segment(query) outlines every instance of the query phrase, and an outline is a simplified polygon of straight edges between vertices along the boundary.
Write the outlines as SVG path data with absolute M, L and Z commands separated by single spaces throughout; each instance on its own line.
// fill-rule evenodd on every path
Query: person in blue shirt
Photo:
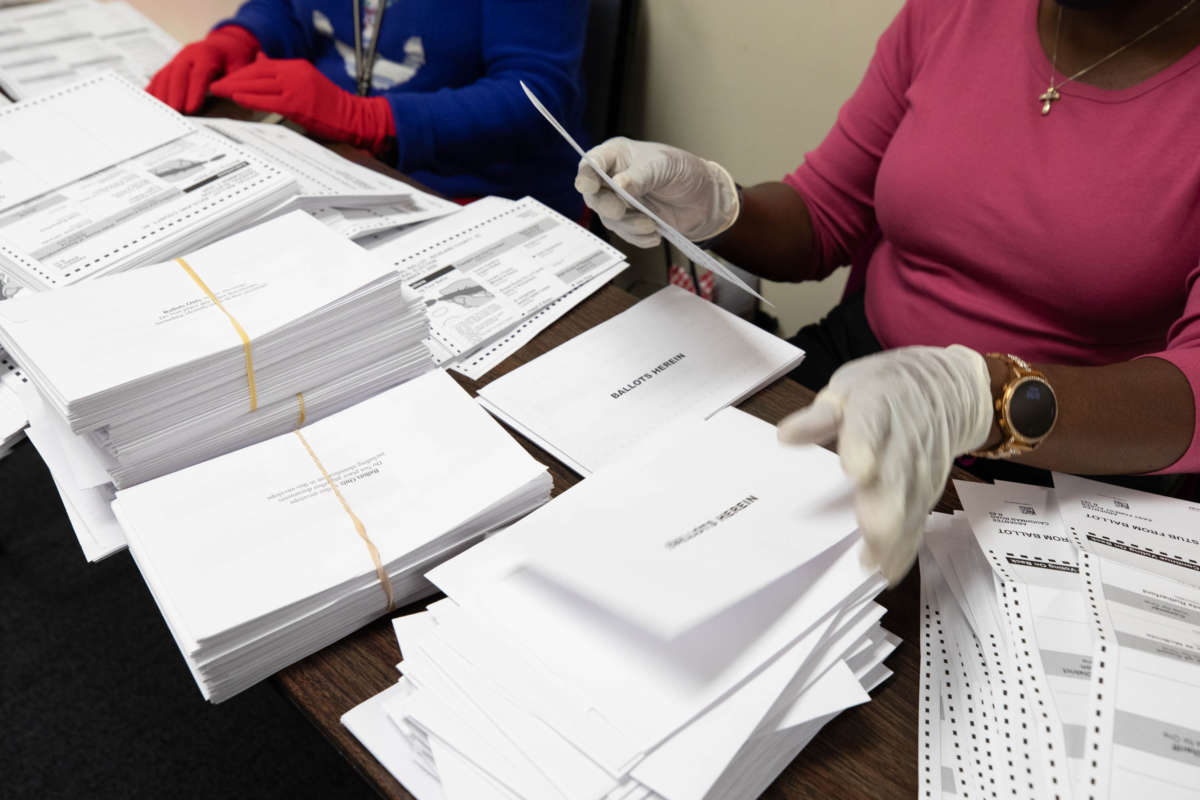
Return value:
M 182 112 L 196 112 L 208 94 L 226 97 L 247 108 L 283 114 L 320 138 L 348 142 L 381 155 L 411 177 L 452 198 L 531 195 L 572 218 L 579 218 L 583 205 L 573 186 L 577 158 L 531 106 L 518 84 L 523 80 L 573 133 L 580 133 L 584 101 L 580 66 L 587 23 L 587 0 L 249 0 L 201 41 L 188 45 L 150 81 L 147 91 Z

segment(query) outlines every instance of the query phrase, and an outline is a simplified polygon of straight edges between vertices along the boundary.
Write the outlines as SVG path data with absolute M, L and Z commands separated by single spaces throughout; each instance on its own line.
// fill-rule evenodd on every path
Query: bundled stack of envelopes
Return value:
M 931 518 L 920 557 L 922 612 L 919 772 L 922 797 L 970 796 L 1087 798 L 1196 797 L 1200 776 L 1200 505 L 1055 473 L 1053 489 L 1005 482 L 956 484 L 965 513 Z
M 388 265 L 301 212 L 294 212 L 172 261 L 46 293 L 23 295 L 0 305 L 0 339 L 39 391 L 27 402 L 35 444 L 40 431 L 54 430 L 54 446 L 42 451 L 61 489 L 132 485 L 288 431 L 346 407 L 430 369 L 425 309 Z M 61 450 L 59 459 L 47 450 Z
M 385 612 L 432 590 L 422 576 L 431 566 L 549 499 L 551 476 L 442 371 L 427 374 L 302 429 L 117 493 L 114 508 L 127 534 L 130 549 L 204 695 L 217 703 L 285 666 L 329 644 Z
M 349 712 L 342 721 L 419 800 L 499 798 L 738 798 L 758 796 L 833 715 L 868 700 L 867 692 L 890 674 L 881 663 L 898 641 L 878 625 L 883 609 L 872 601 L 884 581 L 862 565 L 850 490 L 834 455 L 817 447 L 785 448 L 777 443 L 773 426 L 729 408 L 707 421 L 684 421 L 621 461 L 608 465 L 530 516 L 434 570 L 427 577 L 449 596 L 421 613 L 395 619 L 404 676 L 396 686 Z

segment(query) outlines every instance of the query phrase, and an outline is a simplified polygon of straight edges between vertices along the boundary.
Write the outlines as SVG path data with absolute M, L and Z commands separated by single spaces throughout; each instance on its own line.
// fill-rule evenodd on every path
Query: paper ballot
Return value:
M 169 107 L 111 73 L 103 73 L 0 111 L 0 295 L 11 296 L 19 287 L 38 291 L 62 286 L 183 254 L 245 227 L 296 193 L 295 179 L 213 131 L 197 127 Z
M 181 44 L 129 4 L 118 0 L 99 2 L 92 0 L 54 0 L 0 12 L 0 27 L 3 46 L 0 50 L 0 87 L 15 98 L 22 100 L 37 96 L 100 71 L 113 70 L 137 86 L 145 86 L 153 75 L 179 50 Z
M 115 73 L 103 73 L 39 97 L 36 102 L 20 103 L 0 109 L 0 211 L 162 145 L 193 131 L 194 125 Z
M 585 476 L 622 456 L 672 421 L 693 417 L 704 418 L 742 399 L 789 372 L 803 359 L 803 350 L 677 287 L 667 287 L 622 313 L 482 388 L 478 396 L 487 409 Z
M 522 325 L 574 293 L 593 291 L 624 266 L 622 254 L 575 223 L 531 198 L 512 201 L 490 197 L 475 202 L 456 214 L 431 223 L 410 234 L 372 249 L 374 255 L 391 263 L 412 290 L 422 296 L 430 317 L 429 347 L 439 365 L 452 366 L 511 336 Z
M 717 259 L 698 247 L 616 183 L 583 149 L 537 98 L 522 80 L 521 85 L 527 97 L 542 115 L 609 187 L 631 207 L 644 214 L 653 221 L 658 231 L 665 239 L 678 248 L 688 259 L 723 278 L 739 288 L 771 306 L 773 305 Z
M 1085 770 L 1080 786 L 1086 788 L 1085 796 L 1100 798 L 1154 797 L 1159 798 L 1200 798 L 1200 589 L 1091 553 L 1082 554 L 1083 572 L 1096 641 L 1087 730 Z
M 965 514 L 931 518 L 922 552 L 922 661 L 936 666 L 922 677 L 919 758 L 922 796 L 978 795 L 1095 798 L 1122 798 L 1143 794 L 1173 798 L 1200 797 L 1200 597 L 1194 585 L 1195 504 L 1056 473 L 1054 489 L 1001 482 L 992 485 L 956 482 Z
M 223 119 L 212 119 L 202 122 L 207 128 L 218 132 L 294 177 L 298 186 L 298 193 L 272 214 L 299 208 L 309 211 L 322 222 L 348 238 L 357 238 L 367 234 L 416 223 L 457 212 L 460 207 L 456 204 L 430 194 L 376 171 L 355 163 L 306 137 L 281 125 Z
M 1080 549 L 1200 588 L 1200 503 L 1161 496 L 1060 473 L 1054 473 L 1055 490 L 1064 523 Z

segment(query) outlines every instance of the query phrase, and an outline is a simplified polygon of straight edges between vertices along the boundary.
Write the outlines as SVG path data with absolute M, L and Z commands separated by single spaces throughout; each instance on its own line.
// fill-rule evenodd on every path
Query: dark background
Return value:
M 7 798 L 161 798 L 165 797 L 372 798 L 374 793 L 269 680 L 216 707 L 204 701 L 130 556 L 124 551 L 93 565 L 85 562 L 46 467 L 27 440 L 0 462 L 0 796 Z

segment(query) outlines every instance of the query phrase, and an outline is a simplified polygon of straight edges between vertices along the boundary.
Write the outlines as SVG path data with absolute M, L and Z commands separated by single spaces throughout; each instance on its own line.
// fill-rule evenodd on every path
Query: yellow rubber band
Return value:
M 297 428 L 302 428 L 306 420 L 306 416 L 304 400 L 302 393 L 297 393 L 297 396 L 299 404 L 299 416 L 297 426 Z
M 293 432 L 301 442 L 348 515 L 351 519 L 358 534 L 365 544 L 375 567 L 378 577 L 387 597 L 387 612 L 395 610 L 395 603 L 393 591 L 389 577 L 383 567 L 379 551 L 367 534 L 364 525 L 351 509 L 340 490 L 323 465 L 301 432 L 298 430 Z
M 175 260 L 203 291 L 217 308 L 221 310 L 229 320 L 242 341 L 243 345 L 246 372 L 250 396 L 250 408 L 252 412 L 258 407 L 250 339 L 241 325 L 224 307 L 216 296 L 187 262 L 182 258 L 176 258 Z

